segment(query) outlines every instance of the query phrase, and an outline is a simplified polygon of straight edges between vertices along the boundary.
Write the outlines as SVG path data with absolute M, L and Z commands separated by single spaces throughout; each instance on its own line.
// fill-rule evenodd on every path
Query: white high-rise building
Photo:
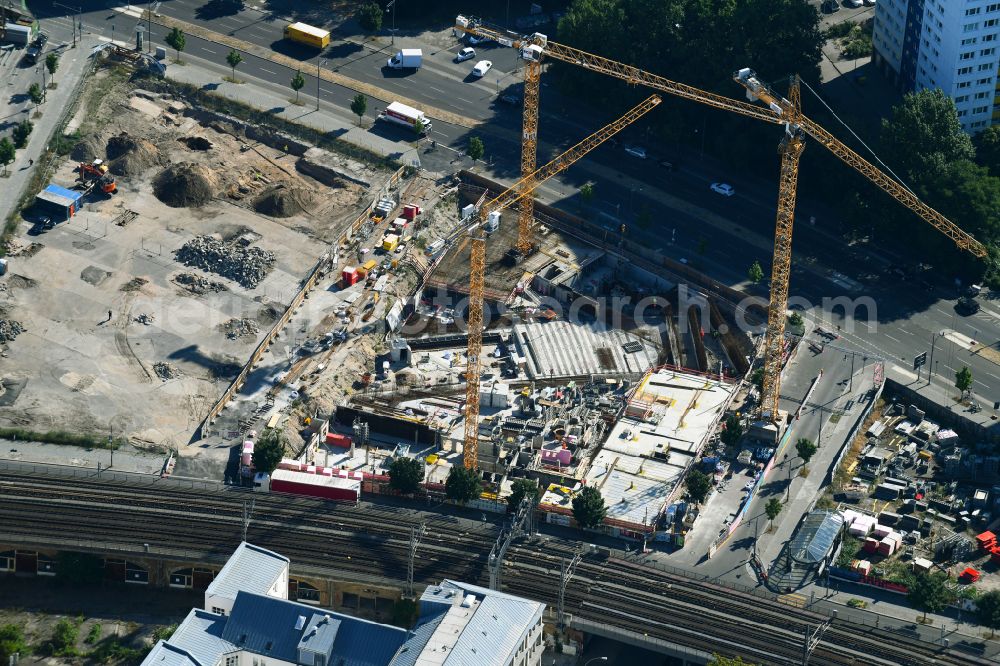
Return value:
M 997 70 L 1000 59 L 1000 0 L 877 0 L 873 38 L 875 54 L 874 63 L 896 79 L 902 89 L 909 91 L 939 88 L 955 101 L 960 122 L 968 133 L 977 133 L 1000 119 L 1000 99 L 997 87 Z

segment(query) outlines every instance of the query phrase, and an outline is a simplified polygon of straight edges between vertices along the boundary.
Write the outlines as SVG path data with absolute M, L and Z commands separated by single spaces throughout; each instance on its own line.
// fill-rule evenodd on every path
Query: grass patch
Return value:
M 823 33 L 823 37 L 828 40 L 842 38 L 848 36 L 854 27 L 858 26 L 857 22 L 849 21 L 845 21 L 835 24 L 830 27 Z
M 230 116 L 254 125 L 265 126 L 325 149 L 384 169 L 395 170 L 402 166 L 399 161 L 389 157 L 384 157 L 374 152 L 342 140 L 332 135 L 288 120 L 246 104 L 228 99 L 192 85 L 162 79 L 146 78 L 142 83 L 143 88 L 163 93 L 170 93 L 181 96 L 193 105 L 222 114 Z
M 14 440 L 41 442 L 62 445 L 69 445 L 101 449 L 120 448 L 125 441 L 121 439 L 116 439 L 109 443 L 106 436 L 89 433 L 76 433 L 59 430 L 42 432 L 34 431 L 21 428 L 0 428 L 0 438 Z
M 847 601 L 847 606 L 853 608 L 864 609 L 868 605 L 866 601 L 860 599 L 852 598 Z
M 138 664 L 144 659 L 149 650 L 138 649 L 122 644 L 117 637 L 109 637 L 99 643 L 97 647 L 87 655 L 91 661 L 101 664 Z
M 240 79 L 229 76 L 223 76 L 223 81 L 234 84 L 242 84 L 246 82 Z
M 102 631 L 102 625 L 99 623 L 95 623 L 97 624 L 92 625 L 88 632 L 88 633 L 84 640 L 86 643 L 91 644 L 97 643 L 101 639 Z

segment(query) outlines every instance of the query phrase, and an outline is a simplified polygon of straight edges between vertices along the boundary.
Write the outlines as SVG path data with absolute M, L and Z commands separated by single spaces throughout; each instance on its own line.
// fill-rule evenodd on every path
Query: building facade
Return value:
M 169 639 L 159 641 L 142 664 L 147 666 L 540 666 L 544 647 L 543 628 L 544 604 L 449 579 L 426 589 L 419 601 L 419 617 L 412 631 L 302 604 L 288 600 L 288 560 L 281 555 L 243 542 L 205 593 L 205 609 L 193 609 Z
M 990 126 L 1000 115 L 1000 92 L 997 87 L 997 70 L 1000 52 L 1000 0 L 879 0 L 876 5 L 873 39 L 875 64 L 895 79 L 903 90 L 912 91 L 938 88 L 954 100 L 963 129 L 974 134 Z

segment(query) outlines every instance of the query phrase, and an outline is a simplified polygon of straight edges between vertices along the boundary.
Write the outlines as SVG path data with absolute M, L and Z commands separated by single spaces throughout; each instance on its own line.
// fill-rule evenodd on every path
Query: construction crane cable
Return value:
M 916 193 L 906 184 L 904 180 L 887 165 L 880 158 L 866 143 L 825 101 L 815 90 L 810 87 L 806 81 L 800 79 L 800 83 L 805 86 L 838 122 L 867 150 L 878 164 L 891 175 L 908 191 L 916 197 Z

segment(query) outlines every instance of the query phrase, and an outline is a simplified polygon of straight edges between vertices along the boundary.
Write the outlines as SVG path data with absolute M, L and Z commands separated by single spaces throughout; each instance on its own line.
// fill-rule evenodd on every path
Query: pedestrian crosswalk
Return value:
M 777 599 L 782 603 L 799 608 L 805 608 L 807 601 L 807 597 L 800 594 L 791 593 L 791 594 L 778 595 Z

